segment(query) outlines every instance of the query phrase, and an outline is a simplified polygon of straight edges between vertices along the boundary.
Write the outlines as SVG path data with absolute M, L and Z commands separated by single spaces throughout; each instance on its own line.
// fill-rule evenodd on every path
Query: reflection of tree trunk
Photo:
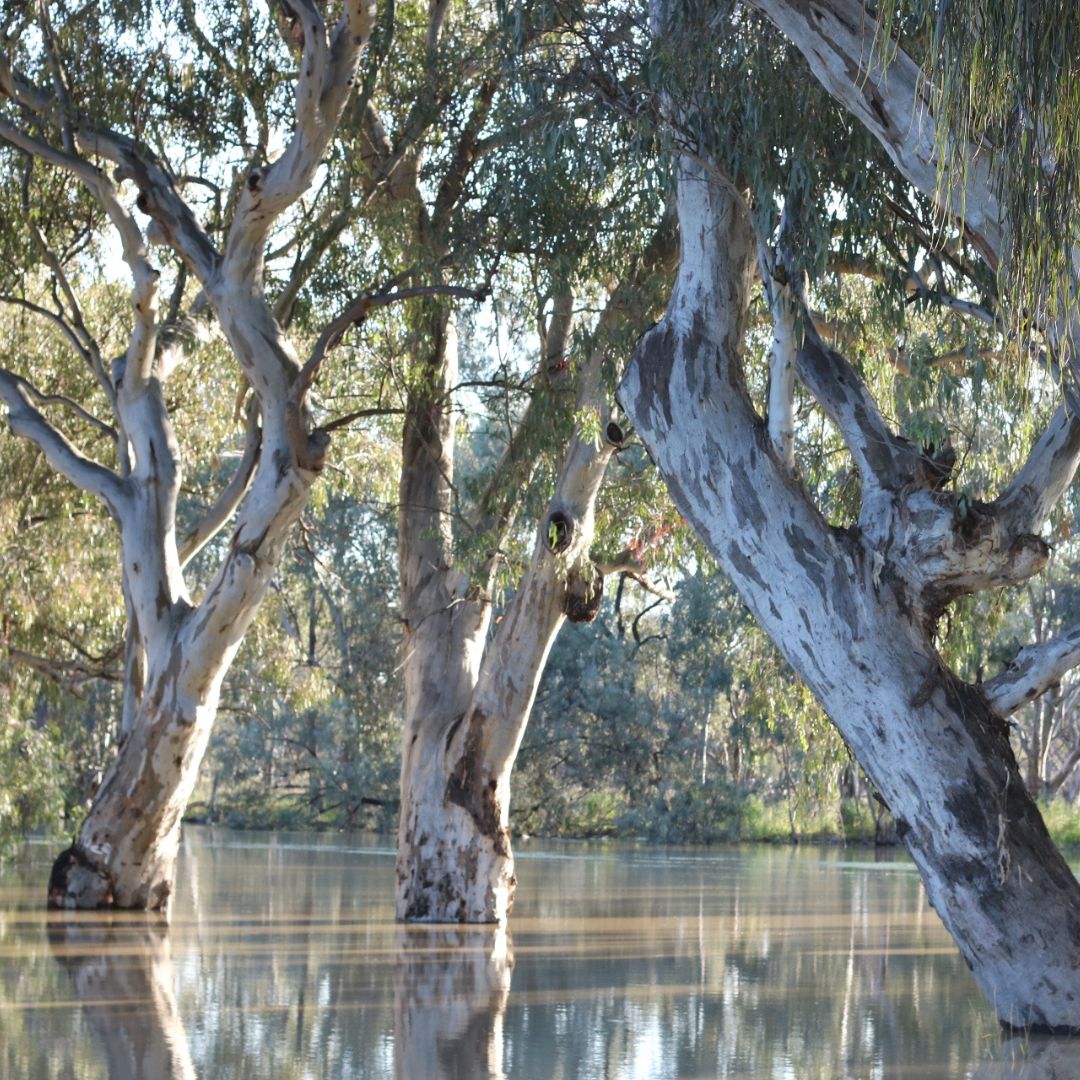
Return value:
M 510 937 L 502 927 L 440 928 L 412 927 L 399 930 L 395 994 L 395 1076 L 401 1080 L 459 1080 L 502 1080 L 503 1039 L 502 1022 L 509 994 L 513 959 Z
M 1057 1080 L 1063 1078 L 1080 1076 L 1080 1041 L 1029 1035 L 1004 1041 L 995 1053 L 993 1060 L 982 1065 L 973 1074 L 973 1080 Z
M 150 1078 L 193 1080 L 196 1075 L 173 991 L 173 971 L 167 924 L 164 920 L 134 919 L 103 915 L 87 921 L 66 921 L 62 918 L 49 922 L 49 937 L 55 959 L 70 976 L 88 1024 L 104 1052 L 109 1080 L 146 1080 Z

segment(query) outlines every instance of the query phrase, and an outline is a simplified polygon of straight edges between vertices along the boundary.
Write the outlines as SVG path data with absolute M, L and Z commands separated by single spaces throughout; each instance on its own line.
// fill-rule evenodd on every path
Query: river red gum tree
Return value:
M 9 107 L 0 117 L 0 137 L 29 157 L 69 173 L 98 203 L 118 235 L 133 282 L 130 341 L 125 355 L 107 368 L 81 316 L 74 290 L 56 256 L 43 246 L 44 260 L 67 302 L 54 317 L 96 376 L 115 415 L 116 468 L 82 455 L 42 411 L 47 398 L 22 375 L 0 371 L 0 388 L 13 432 L 36 442 L 58 473 L 101 500 L 118 526 L 122 555 L 121 578 L 128 615 L 125 710 L 118 756 L 107 773 L 73 845 L 56 862 L 49 884 L 49 903 L 65 907 L 166 908 L 172 890 L 180 824 L 214 720 L 221 681 L 270 584 L 285 541 L 323 464 L 329 438 L 312 424 L 305 399 L 313 367 L 301 378 L 301 360 L 263 295 L 264 249 L 275 223 L 310 187 L 343 112 L 375 15 L 369 0 L 348 0 L 335 27 L 326 28 L 320 7 L 306 0 L 295 5 L 294 39 L 302 44 L 295 96 L 295 128 L 280 158 L 245 171 L 223 250 L 217 250 L 165 165 L 138 142 L 71 111 L 65 89 L 62 51 L 45 35 L 52 84 L 40 87 L 14 68 L 9 56 L 0 61 L 0 87 Z M 199 287 L 197 327 L 212 323 L 222 332 L 254 394 L 248 444 L 239 473 L 191 536 L 179 541 L 175 521 L 183 467 L 163 389 L 188 340 L 158 309 L 159 272 L 150 261 L 151 242 L 172 250 Z M 183 563 L 235 514 L 227 551 L 201 598 L 189 594 Z M 137 191 L 137 212 L 129 205 L 123 185 L 130 181 Z
M 993 501 L 966 508 L 950 485 L 949 468 L 894 432 L 853 367 L 809 330 L 795 355 L 796 375 L 840 433 L 862 481 L 858 520 L 848 529 L 828 525 L 792 467 L 784 425 L 758 416 L 744 386 L 743 349 L 756 242 L 743 196 L 700 153 L 677 162 L 680 266 L 665 318 L 640 342 L 618 396 L 667 480 L 675 501 L 720 563 L 757 619 L 821 702 L 896 817 L 898 830 L 920 870 L 929 897 L 1001 1020 L 1010 1026 L 1069 1031 L 1080 1029 L 1080 887 L 1050 839 L 1016 765 L 1005 717 L 1020 704 L 1040 694 L 1080 658 L 1072 634 L 1025 650 L 1013 665 L 983 686 L 968 685 L 946 666 L 934 645 L 934 631 L 949 602 L 964 594 L 1018 584 L 1043 568 L 1050 550 L 1039 533 L 1080 462 L 1080 427 L 1072 391 L 1033 448 L 1023 468 Z M 936 191 L 936 144 L 913 64 L 901 56 L 886 73 L 868 63 L 876 28 L 859 4 L 838 0 L 807 3 L 755 0 L 804 51 L 823 83 L 872 128 L 916 187 Z M 998 259 L 1003 231 L 989 176 L 976 159 L 963 192 L 966 220 L 988 258 Z
M 397 915 L 402 920 L 441 922 L 503 922 L 510 911 L 516 882 L 508 823 L 511 773 L 549 651 L 565 619 L 589 620 L 599 611 L 604 573 L 591 557 L 596 502 L 609 461 L 624 440 L 601 376 L 612 338 L 640 316 L 640 299 L 649 278 L 671 264 L 674 248 L 671 230 L 662 228 L 645 251 L 636 270 L 611 294 L 596 331 L 596 346 L 576 372 L 576 414 L 596 417 L 598 434 L 578 427 L 565 454 L 552 496 L 537 526 L 532 555 L 500 622 L 491 630 L 497 561 L 514 522 L 517 482 L 526 480 L 536 462 L 528 450 L 541 410 L 536 403 L 528 408 L 469 524 L 492 552 L 472 579 L 453 563 L 453 431 L 450 394 L 411 403 L 405 429 L 400 526 L 400 554 L 406 697 L 397 870 Z M 557 364 L 568 348 L 572 303 L 568 294 L 559 298 L 547 327 L 542 371 L 558 369 L 555 379 L 566 382 L 571 372 Z M 438 386 L 451 387 L 455 380 L 456 360 L 452 340 L 442 337 Z

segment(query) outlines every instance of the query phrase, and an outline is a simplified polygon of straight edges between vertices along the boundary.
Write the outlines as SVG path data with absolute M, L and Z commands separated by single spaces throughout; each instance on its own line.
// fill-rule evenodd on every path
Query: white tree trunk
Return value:
M 274 224 L 308 189 L 326 153 L 355 80 L 356 68 L 375 19 L 370 0 L 345 0 L 336 26 L 328 31 L 319 5 L 301 2 L 296 13 L 304 51 L 296 81 L 295 129 L 284 151 L 272 164 L 249 171 L 238 196 L 224 252 L 219 252 L 178 190 L 168 169 L 141 145 L 105 128 L 96 131 L 89 115 L 58 149 L 0 116 L 0 138 L 69 172 L 95 197 L 115 229 L 133 280 L 132 325 L 127 352 L 106 373 L 96 344 L 83 327 L 69 335 L 94 370 L 116 413 L 117 471 L 82 456 L 36 407 L 43 397 L 25 378 L 0 369 L 0 389 L 13 431 L 35 441 L 56 471 L 103 502 L 121 531 L 123 593 L 128 615 L 121 746 L 74 844 L 55 861 L 47 894 L 52 906 L 166 908 L 172 889 L 181 815 L 190 796 L 214 718 L 221 681 L 280 564 L 286 536 L 298 519 L 326 454 L 328 432 L 312 428 L 305 397 L 326 352 L 342 335 L 352 316 L 332 323 L 303 367 L 265 299 L 263 251 Z M 175 530 L 181 474 L 180 452 L 165 401 L 164 385 L 183 351 L 176 325 L 163 334 L 158 317 L 158 271 L 149 261 L 147 237 L 113 181 L 134 180 L 139 211 L 151 218 L 156 240 L 170 245 L 197 281 L 218 322 L 254 395 L 242 468 L 181 548 Z M 236 521 L 227 552 L 202 598 L 189 597 L 181 566 L 235 514 Z M 15 74 L 4 57 L 0 78 L 28 113 L 66 116 L 66 105 Z M 115 164 L 114 178 L 89 156 Z
M 954 497 L 924 488 L 917 451 L 888 431 L 865 391 L 840 357 L 809 342 L 800 355 L 800 376 L 838 424 L 861 470 L 863 503 L 858 530 L 830 528 L 781 461 L 743 386 L 741 358 L 753 253 L 749 216 L 737 193 L 707 167 L 682 160 L 678 179 L 682 261 L 665 320 L 643 338 L 620 390 L 620 399 L 665 477 L 674 499 L 723 567 L 761 624 L 817 696 L 890 807 L 931 899 L 984 992 L 1007 1025 L 1071 1030 L 1080 1027 L 1080 890 L 1027 795 L 1008 740 L 1008 727 L 980 688 L 964 684 L 944 666 L 929 636 L 942 604 L 961 592 L 1023 580 L 1041 566 L 1037 537 L 1043 494 L 1076 469 L 1075 425 L 1041 441 L 1021 476 L 1045 475 L 1048 481 L 1018 514 L 1014 488 L 986 507 L 977 544 L 946 523 Z
M 171 601 L 161 580 L 154 599 L 159 615 L 156 624 L 144 614 L 138 625 L 153 629 L 144 635 L 145 685 L 131 725 L 81 827 L 76 842 L 56 860 L 49 883 L 48 902 L 55 907 L 117 907 L 166 909 L 172 889 L 182 814 L 190 798 L 216 714 L 220 684 L 268 588 L 287 535 L 302 510 L 314 476 L 293 468 L 255 485 L 242 511 L 230 554 L 197 608 L 182 596 Z M 154 528 L 144 531 L 146 516 L 135 515 L 136 530 L 123 530 L 125 561 L 133 578 L 151 577 L 155 549 L 160 550 L 160 533 Z M 246 548 L 244 538 L 252 532 L 261 535 L 259 544 Z

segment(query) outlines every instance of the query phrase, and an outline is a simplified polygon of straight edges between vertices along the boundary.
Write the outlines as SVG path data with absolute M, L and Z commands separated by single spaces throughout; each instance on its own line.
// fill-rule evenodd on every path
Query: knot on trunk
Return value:
M 590 560 L 582 567 L 571 572 L 567 580 L 562 609 L 569 621 L 576 623 L 587 623 L 595 620 L 599 612 L 603 595 L 604 575 L 596 564 Z
M 92 859 L 76 842 L 62 852 L 54 862 L 48 884 L 47 906 L 52 909 L 91 909 L 111 906 L 113 902 L 113 892 L 111 876 Z
M 293 397 L 286 406 L 286 428 L 290 446 L 295 456 L 297 468 L 313 473 L 319 473 L 324 466 L 331 438 L 328 432 L 319 427 L 310 433 L 306 431 L 302 406 Z

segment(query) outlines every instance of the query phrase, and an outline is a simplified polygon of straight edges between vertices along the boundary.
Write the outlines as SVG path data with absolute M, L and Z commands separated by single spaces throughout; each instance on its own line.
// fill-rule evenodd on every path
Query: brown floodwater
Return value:
M 869 1080 L 918 1077 L 1028 1080 L 1080 1076 L 1080 1049 L 1064 1041 L 1005 1040 L 925 896 L 912 865 L 898 855 L 876 862 L 872 852 L 810 848 L 673 849 L 579 844 L 519 844 L 519 893 L 509 930 L 397 927 L 392 910 L 393 856 L 385 840 L 187 829 L 170 923 L 145 916 L 47 913 L 40 907 L 52 848 L 31 844 L 24 860 L 0 869 L 0 1077 L 84 1080 L 403 1078 L 409 1080 L 506 1078 L 636 1080 L 699 1077 L 781 1080 Z

